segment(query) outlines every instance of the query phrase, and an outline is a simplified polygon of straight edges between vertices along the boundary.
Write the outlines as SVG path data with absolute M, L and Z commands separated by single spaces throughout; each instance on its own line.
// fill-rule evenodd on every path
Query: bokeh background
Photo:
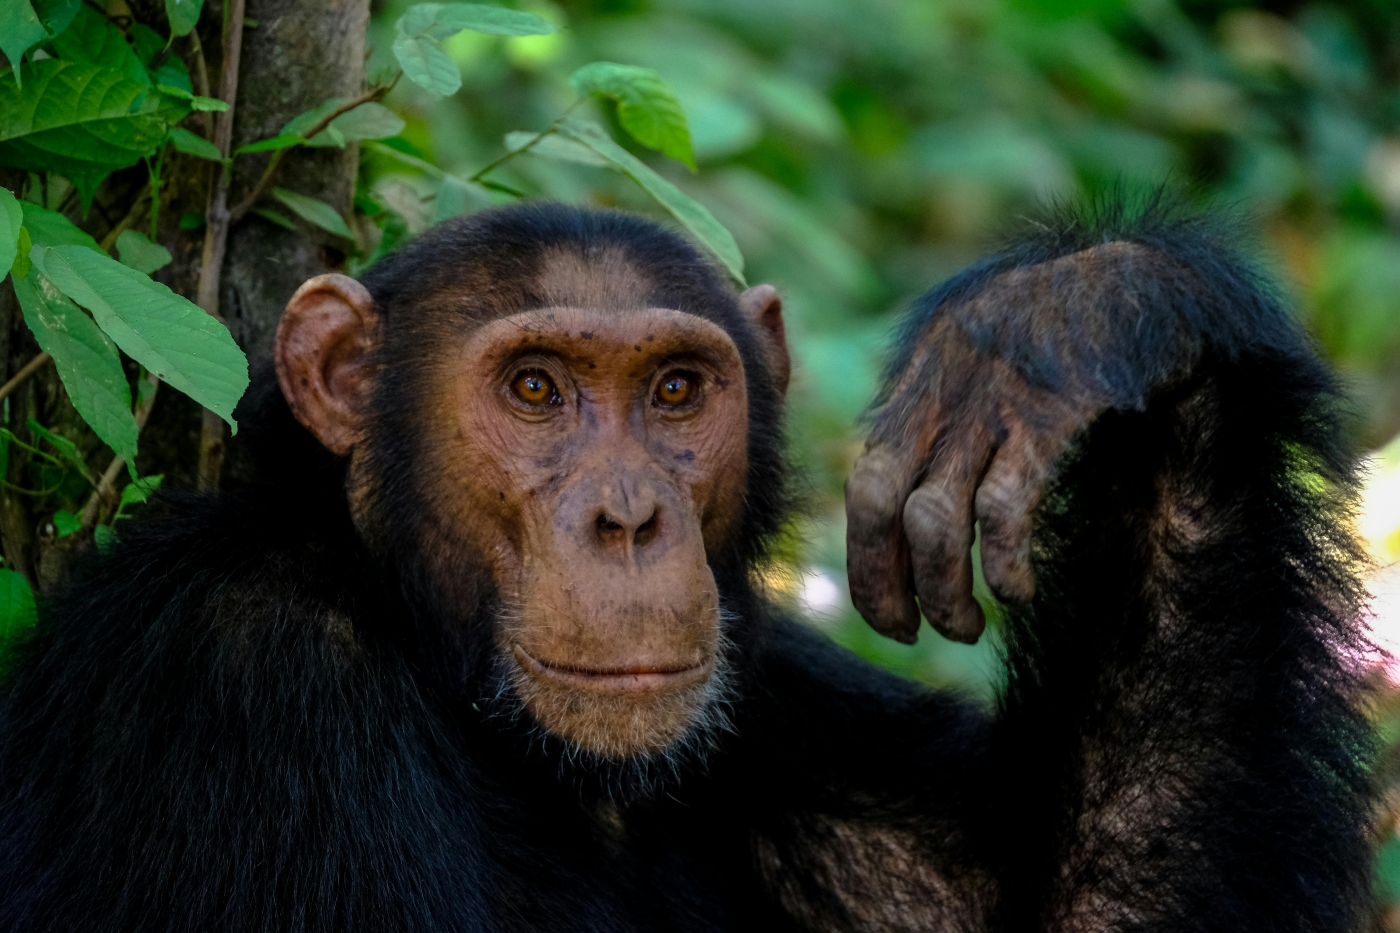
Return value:
M 1400 1 L 1254 3 L 1217 0 L 520 0 L 514 4 L 566 27 L 551 36 L 505 39 L 462 31 L 445 44 L 463 71 L 463 90 L 439 101 L 404 83 L 387 102 L 408 121 L 403 135 L 386 144 L 465 177 L 500 156 L 507 131 L 543 128 L 576 98 L 566 80 L 576 67 L 600 59 L 655 68 L 679 97 L 688 115 L 700 172 L 633 150 L 713 212 L 738 238 L 751 282 L 771 281 L 782 291 L 796 368 L 791 400 L 793 455 L 809 479 L 810 506 L 773 569 L 770 584 L 834 639 L 903 674 L 984 697 L 993 695 L 999 671 L 995 636 L 972 648 L 947 642 L 926 627 L 917 646 L 903 646 L 876 637 L 850 608 L 845 584 L 841 484 L 861 444 L 856 418 L 872 395 L 892 317 L 914 297 L 981 253 L 1005 224 L 1038 201 L 1147 191 L 1169 180 L 1199 199 L 1246 212 L 1260 237 L 1259 252 L 1294 292 L 1300 315 L 1353 387 L 1358 442 L 1376 455 L 1360 525 L 1382 568 L 1400 556 Z M 657 212 L 645 195 L 608 170 L 525 155 L 490 177 L 527 194 Z M 436 178 L 372 152 L 366 156 L 360 197 L 392 211 L 403 233 L 417 232 L 434 220 Z M 1400 930 L 1400 807 L 1392 806 L 1380 826 L 1377 926 Z M 1400 569 L 1376 576 L 1376 641 L 1400 652 Z M 1388 740 L 1400 739 L 1400 668 L 1375 658 L 1376 714 Z M 389 65 L 394 23 L 406 2 L 383 0 L 375 5 L 370 70 Z M 1400 755 L 1391 751 L 1384 775 L 1400 775 Z M 614 119 L 606 107 L 590 103 L 600 121 Z

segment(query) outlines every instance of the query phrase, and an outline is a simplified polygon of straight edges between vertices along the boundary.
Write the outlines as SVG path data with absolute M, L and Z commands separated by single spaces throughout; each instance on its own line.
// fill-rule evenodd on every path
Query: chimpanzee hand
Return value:
M 1180 292 L 1195 276 L 1148 247 L 1112 243 L 1002 273 L 969 288 L 945 289 L 893 376 L 872 432 L 846 488 L 849 581 L 854 605 L 878 632 L 907 643 L 915 642 L 921 610 L 937 630 L 955 641 L 976 642 L 985 620 L 972 594 L 974 522 L 981 522 L 981 562 L 990 588 L 1004 602 L 1028 602 L 1036 588 L 1030 564 L 1032 514 L 1059 459 L 1077 435 L 1109 407 L 1141 408 L 1149 391 L 1186 371 L 1201 345 L 1189 316 L 1178 313 Z

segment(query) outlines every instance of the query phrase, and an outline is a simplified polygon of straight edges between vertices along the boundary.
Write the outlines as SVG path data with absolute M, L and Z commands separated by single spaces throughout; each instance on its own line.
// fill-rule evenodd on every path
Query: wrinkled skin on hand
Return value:
M 1030 561 L 1032 517 L 1058 462 L 1079 433 L 1110 407 L 1142 407 L 1143 394 L 1182 374 L 1200 349 L 1180 321 L 1147 318 L 1132 293 L 1110 283 L 1105 269 L 1139 266 L 1155 286 L 1175 275 L 1185 287 L 1193 278 L 1183 269 L 1166 269 L 1167 259 L 1142 246 L 1111 243 L 1000 275 L 965 300 L 951 299 L 933 309 L 923 334 L 887 388 L 865 448 L 846 486 L 849 579 L 853 602 L 872 628 L 905 644 L 916 641 L 921 612 L 940 633 L 955 641 L 975 643 L 986 623 L 974 596 L 971 548 L 980 523 L 982 568 L 991 591 L 1004 602 L 1028 602 L 1036 590 Z M 1136 366 L 1146 383 L 1129 387 L 1117 374 Z

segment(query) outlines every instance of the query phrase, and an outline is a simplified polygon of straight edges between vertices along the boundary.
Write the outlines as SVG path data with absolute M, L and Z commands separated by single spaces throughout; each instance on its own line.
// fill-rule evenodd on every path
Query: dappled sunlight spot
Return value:
M 1369 459 L 1358 526 L 1359 530 L 1372 554 L 1380 564 L 1389 564 L 1400 560 L 1400 437 L 1399 435 Z
M 818 568 L 807 568 L 801 575 L 798 582 L 797 593 L 798 604 L 804 613 L 818 623 L 831 621 L 835 615 L 849 605 L 849 598 L 844 591 L 843 586 L 836 581 L 832 575 Z
M 1379 568 L 1368 580 L 1369 601 L 1367 615 L 1371 637 L 1382 657 L 1381 663 L 1390 682 L 1400 685 L 1400 436 L 1379 451 L 1370 459 L 1357 527 Z
M 1380 570 L 1371 577 L 1368 587 L 1371 598 L 1368 608 L 1368 621 L 1372 639 L 1381 655 L 1381 664 L 1391 684 L 1400 685 L 1400 563 L 1394 563 Z

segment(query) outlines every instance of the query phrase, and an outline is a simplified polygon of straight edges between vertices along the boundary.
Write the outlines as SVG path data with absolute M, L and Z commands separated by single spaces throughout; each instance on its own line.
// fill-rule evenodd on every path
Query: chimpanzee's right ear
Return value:
M 364 397 L 368 386 L 367 359 L 377 335 L 378 319 L 371 296 L 364 286 L 348 276 L 334 273 L 317 276 L 304 283 L 289 301 L 276 334 L 275 363 L 281 389 L 295 417 L 334 453 L 344 455 L 361 439 Z

